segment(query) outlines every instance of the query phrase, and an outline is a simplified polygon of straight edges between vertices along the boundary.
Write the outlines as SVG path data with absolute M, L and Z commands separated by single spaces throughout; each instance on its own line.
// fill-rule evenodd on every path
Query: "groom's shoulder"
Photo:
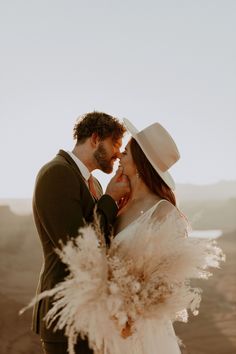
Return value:
M 41 167 L 38 173 L 38 177 L 42 176 L 49 173 L 53 173 L 53 172 L 57 173 L 61 171 L 66 171 L 70 170 L 70 157 L 65 151 L 61 150 L 57 153 L 57 155 L 56 156 L 46 163 Z

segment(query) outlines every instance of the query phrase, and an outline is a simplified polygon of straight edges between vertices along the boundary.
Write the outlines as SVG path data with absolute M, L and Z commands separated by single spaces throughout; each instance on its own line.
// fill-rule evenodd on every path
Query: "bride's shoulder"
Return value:
M 188 236 L 189 231 L 191 228 L 189 223 L 185 215 L 174 205 L 170 202 L 166 200 L 162 200 L 162 201 L 158 203 L 152 212 L 151 217 L 148 224 L 154 229 L 160 230 L 160 228 L 166 232 L 171 232 L 174 230 L 175 234 L 185 238 Z
M 173 216 L 173 218 L 182 219 L 186 221 L 186 218 L 177 207 L 167 200 L 163 199 L 159 201 L 154 208 L 151 215 L 151 219 L 158 221 L 163 221 L 168 217 Z

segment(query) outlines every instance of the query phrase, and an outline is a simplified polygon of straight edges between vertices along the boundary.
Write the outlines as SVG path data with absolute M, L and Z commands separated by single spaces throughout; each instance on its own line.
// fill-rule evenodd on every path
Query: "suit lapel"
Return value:
M 67 163 L 71 165 L 71 166 L 76 172 L 80 178 L 83 182 L 85 187 L 88 192 L 88 194 L 92 199 L 93 201 L 97 201 L 90 192 L 83 176 L 80 170 L 75 162 L 68 153 L 63 150 L 59 150 L 58 154 L 56 155 L 62 156 L 67 162 Z
M 68 153 L 63 150 L 59 150 L 58 154 L 56 155 L 62 156 L 71 166 L 79 175 L 83 180 L 84 182 L 84 178 L 80 170 L 75 162 Z

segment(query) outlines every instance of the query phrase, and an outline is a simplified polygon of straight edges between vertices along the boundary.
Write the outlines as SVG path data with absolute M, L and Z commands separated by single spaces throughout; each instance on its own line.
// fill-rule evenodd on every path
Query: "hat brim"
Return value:
M 123 121 L 126 127 L 130 134 L 134 137 L 136 137 L 139 132 L 137 128 L 126 118 L 123 118 Z
M 147 158 L 153 167 L 157 172 L 166 184 L 173 190 L 175 189 L 175 183 L 170 173 L 167 171 L 164 172 L 159 169 L 157 165 L 153 162 L 151 158 L 145 149 L 143 149 L 143 147 L 139 139 L 138 135 L 139 131 L 138 130 L 127 118 L 123 118 L 123 121 L 127 130 L 136 141 L 139 145 Z

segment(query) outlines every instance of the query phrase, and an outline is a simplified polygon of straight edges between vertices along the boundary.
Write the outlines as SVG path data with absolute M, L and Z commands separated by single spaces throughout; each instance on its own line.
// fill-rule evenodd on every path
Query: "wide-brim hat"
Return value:
M 128 119 L 124 118 L 123 120 L 126 127 L 128 131 L 136 141 L 151 164 L 163 180 L 171 189 L 175 189 L 175 183 L 172 177 L 168 171 L 169 168 L 173 165 L 179 160 L 180 156 L 178 149 L 173 139 L 167 131 L 162 125 L 158 123 L 154 123 L 139 132 L 136 128 Z

